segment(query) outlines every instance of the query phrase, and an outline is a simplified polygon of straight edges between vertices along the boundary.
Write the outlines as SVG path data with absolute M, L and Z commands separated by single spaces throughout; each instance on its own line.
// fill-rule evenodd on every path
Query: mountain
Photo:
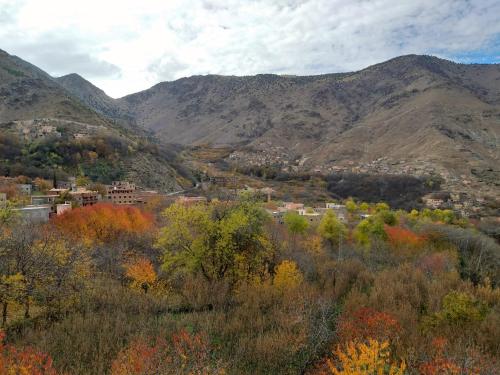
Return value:
M 54 79 L 39 69 L 3 51 L 0 55 L 0 121 L 46 117 L 99 125 L 125 136 L 156 139 L 191 147 L 225 148 L 231 151 L 224 155 L 224 163 L 243 168 L 265 166 L 284 172 L 304 172 L 319 171 L 327 174 L 341 171 L 378 174 L 436 175 L 442 177 L 446 189 L 474 194 L 498 196 L 500 187 L 499 139 L 500 129 L 500 65 L 458 64 L 431 56 L 408 55 L 392 59 L 356 72 L 310 76 L 283 76 L 268 74 L 252 76 L 195 76 L 158 84 L 147 90 L 117 99 L 110 98 L 104 92 L 76 74 Z
M 300 77 L 296 76 L 260 75 L 245 77 L 223 76 L 196 76 L 158 84 L 147 90 L 121 98 L 117 102 L 131 114 L 138 125 L 151 130 L 165 139 L 187 145 L 231 146 L 236 150 L 227 160 L 244 165 L 255 164 L 277 164 L 281 167 L 325 171 L 346 170 L 419 174 L 438 173 L 457 190 L 464 184 L 489 190 L 498 188 L 500 173 L 498 137 L 500 133 L 500 65 L 465 65 L 429 56 L 410 55 L 396 58 L 357 72 Z
M 57 80 L 33 65 L 0 49 L 0 175 L 10 175 L 25 174 L 34 177 L 38 176 L 51 177 L 55 170 L 61 177 L 83 173 L 98 181 L 108 183 L 113 179 L 130 179 L 142 186 L 171 191 L 180 189 L 180 184 L 190 185 L 188 172 L 179 165 L 176 148 L 155 141 L 150 137 L 146 137 L 143 131 L 135 131 L 130 127 L 125 127 L 112 119 L 111 112 L 105 111 L 106 97 L 102 91 L 96 88 L 84 98 L 76 96 L 63 86 L 77 86 L 79 80 L 75 77 L 64 77 Z M 101 105 L 101 112 L 96 109 L 97 105 Z M 122 112 L 114 112 L 118 118 Z
M 116 100 L 106 95 L 104 91 L 100 89 L 76 73 L 72 73 L 61 77 L 56 78 L 57 83 L 82 102 L 97 113 L 114 120 L 122 124 L 134 124 L 134 118 L 124 109 L 120 106 Z

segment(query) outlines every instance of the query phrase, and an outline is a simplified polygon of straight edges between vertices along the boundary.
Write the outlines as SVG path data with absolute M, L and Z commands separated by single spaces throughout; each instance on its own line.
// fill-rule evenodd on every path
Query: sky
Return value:
M 34 64 L 54 76 L 78 73 L 113 97 L 119 97 L 148 88 L 159 82 L 200 74 L 249 75 L 264 73 L 305 75 L 353 71 L 405 54 L 428 54 L 464 63 L 500 63 L 500 0 L 98 0 L 0 0 L 0 48 Z

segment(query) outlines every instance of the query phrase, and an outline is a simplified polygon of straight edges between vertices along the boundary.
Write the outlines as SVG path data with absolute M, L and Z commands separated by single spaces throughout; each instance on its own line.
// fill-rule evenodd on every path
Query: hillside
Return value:
M 500 132 L 500 65 L 463 65 L 434 57 L 413 55 L 399 57 L 357 72 L 311 76 L 281 76 L 269 74 L 243 77 L 229 76 L 195 76 L 158 84 L 147 90 L 118 99 L 113 99 L 79 75 L 73 74 L 54 79 L 39 69 L 15 57 L 2 53 L 0 57 L 0 121 L 48 117 L 103 126 L 128 137 L 153 135 L 164 142 L 207 148 L 228 148 L 232 150 L 222 162 L 237 168 L 270 167 L 279 172 L 296 173 L 317 171 L 327 174 L 345 172 L 380 174 L 436 175 L 443 178 L 442 188 L 472 195 L 498 197 L 500 176 L 498 136 Z
M 226 161 L 241 165 L 273 164 L 285 170 L 319 170 L 323 172 L 350 171 L 377 173 L 441 174 L 446 181 L 445 188 L 471 190 L 484 189 L 485 194 L 497 191 L 500 177 L 498 136 L 500 132 L 500 65 L 465 65 L 427 56 L 408 55 L 357 72 L 303 77 L 292 76 L 260 75 L 250 77 L 198 76 L 161 83 L 147 90 L 118 99 L 119 104 L 130 111 L 138 125 L 154 131 L 165 139 L 187 145 L 231 146 L 236 150 Z
M 163 190 L 179 190 L 179 182 L 190 183 L 176 171 L 177 157 L 175 149 L 152 141 L 139 132 L 135 132 L 118 124 L 87 106 L 83 100 L 74 96 L 64 88 L 54 79 L 38 68 L 16 57 L 0 50 L 0 175 L 24 174 L 35 177 L 39 176 L 50 177 L 55 171 L 62 176 L 83 173 L 101 182 L 108 182 L 112 179 L 130 179 L 143 186 L 157 188 Z
M 134 119 L 127 111 L 120 107 L 117 101 L 106 95 L 104 91 L 95 86 L 76 73 L 72 73 L 61 77 L 56 78 L 57 83 L 59 84 L 75 97 L 98 113 L 123 124 L 134 124 Z

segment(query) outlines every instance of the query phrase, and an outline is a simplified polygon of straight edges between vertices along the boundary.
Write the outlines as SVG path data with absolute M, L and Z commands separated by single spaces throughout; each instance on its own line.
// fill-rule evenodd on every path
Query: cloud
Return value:
M 9 20 L 0 29 L 0 47 L 40 66 L 51 74 L 80 73 L 113 96 L 119 96 L 146 88 L 158 82 L 196 74 L 218 74 L 247 75 L 261 73 L 296 74 L 315 74 L 356 70 L 404 54 L 432 54 L 465 62 L 474 60 L 493 62 L 500 53 L 500 23 L 498 19 L 500 4 L 498 0 L 424 0 L 418 1 L 372 0 L 150 0 L 145 4 L 134 0 L 80 1 L 46 0 L 42 2 L 34 0 L 22 2 L 0 0 L 0 20 Z
M 81 47 L 74 40 L 64 39 L 49 34 L 40 36 L 37 40 L 17 44 L 15 47 L 16 52 L 21 57 L 38 66 L 49 71 L 53 76 L 59 76 L 75 72 L 91 79 L 106 77 L 111 78 L 120 77 L 121 73 L 121 69 L 117 66 L 104 60 L 101 60 L 85 52 L 80 51 Z

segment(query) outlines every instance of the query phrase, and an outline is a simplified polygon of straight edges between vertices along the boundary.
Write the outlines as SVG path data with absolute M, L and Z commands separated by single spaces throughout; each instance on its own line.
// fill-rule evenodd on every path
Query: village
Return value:
M 343 173 L 367 174 L 409 175 L 418 177 L 435 176 L 441 180 L 441 191 L 437 193 L 431 193 L 422 198 L 423 203 L 430 209 L 450 209 L 465 217 L 473 217 L 487 210 L 488 197 L 495 197 L 496 192 L 493 186 L 489 188 L 485 185 L 479 183 L 478 178 L 465 174 L 456 175 L 449 170 L 429 161 L 421 159 L 395 160 L 386 156 L 369 161 L 357 163 L 351 160 L 345 160 L 334 163 L 328 163 L 320 165 L 309 165 L 307 157 L 293 159 L 282 147 L 270 146 L 263 151 L 234 151 L 227 158 L 228 162 L 237 165 L 260 166 L 268 166 L 273 167 L 284 173 L 304 173 L 310 170 L 318 174 L 325 175 Z
M 163 208 L 175 203 L 189 206 L 197 204 L 206 204 L 212 201 L 233 201 L 245 194 L 255 196 L 263 203 L 263 207 L 277 223 L 284 224 L 285 214 L 292 212 L 302 216 L 311 226 L 319 223 L 327 211 L 332 210 L 341 222 L 346 223 L 351 220 L 358 221 L 370 217 L 369 205 L 360 205 L 355 215 L 346 208 L 346 203 L 333 200 L 306 204 L 302 202 L 281 201 L 275 198 L 277 191 L 270 187 L 256 188 L 248 186 L 241 187 L 233 177 L 214 176 L 192 189 L 169 193 L 165 193 L 140 187 L 129 181 L 114 181 L 108 185 L 96 184 L 86 180 L 84 184 L 77 178 L 73 177 L 63 181 L 50 181 L 39 178 L 30 181 L 25 176 L 15 178 L 9 177 L 0 177 L 0 208 L 8 207 L 30 221 L 47 222 L 53 217 L 62 215 L 76 207 L 84 207 L 102 203 L 134 206 L 142 208 L 158 207 Z M 451 194 L 430 194 L 422 199 L 428 209 L 446 209 L 461 217 L 466 217 L 467 213 L 459 203 L 464 197 Z M 215 189 L 217 194 L 212 194 Z

